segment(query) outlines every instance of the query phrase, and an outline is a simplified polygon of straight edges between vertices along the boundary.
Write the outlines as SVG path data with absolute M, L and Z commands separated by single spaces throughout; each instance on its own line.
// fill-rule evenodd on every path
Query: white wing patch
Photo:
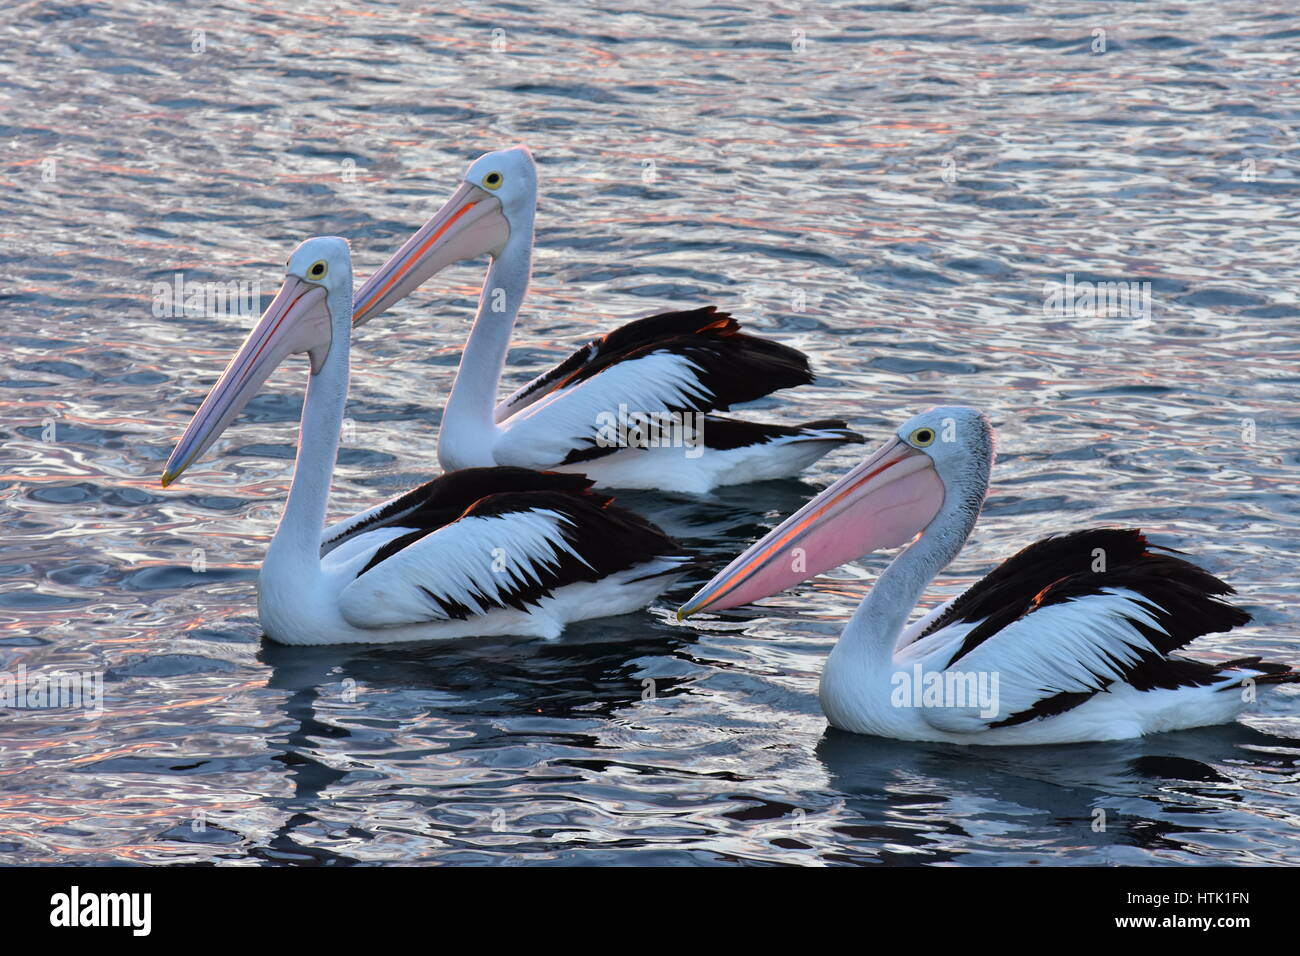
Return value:
M 424 537 L 380 563 L 347 585 L 339 596 L 339 608 L 345 620 L 359 628 L 378 628 L 463 617 L 517 604 L 521 597 L 531 600 L 549 595 L 556 584 L 552 574 L 550 587 L 543 583 L 543 575 L 555 569 L 566 554 L 591 567 L 563 537 L 562 528 L 573 524 L 570 518 L 548 508 L 504 514 L 462 518 Z
M 948 701 L 942 707 L 925 707 L 924 719 L 938 729 L 954 733 L 977 732 L 1058 693 L 1099 690 L 1109 681 L 1122 680 L 1127 669 L 1137 663 L 1142 653 L 1160 653 L 1134 626 L 1135 621 L 1163 633 L 1144 598 L 1130 589 L 1106 588 L 1101 593 L 1039 608 L 1003 628 L 957 661 L 947 673 L 988 675 L 990 687 L 996 686 L 996 715 L 981 714 L 981 706 L 947 706 L 961 702 Z M 923 671 L 942 670 L 955 649 L 947 639 L 921 662 Z M 951 630 L 946 628 L 917 643 L 925 644 Z
M 701 382 L 701 368 L 682 354 L 663 351 L 619 362 L 576 385 L 552 393 L 519 411 L 502 424 L 503 433 L 494 447 L 497 463 L 544 469 L 562 461 L 572 450 L 590 447 L 600 435 L 602 424 L 617 424 L 619 412 L 652 414 L 672 409 L 712 407 L 713 393 Z

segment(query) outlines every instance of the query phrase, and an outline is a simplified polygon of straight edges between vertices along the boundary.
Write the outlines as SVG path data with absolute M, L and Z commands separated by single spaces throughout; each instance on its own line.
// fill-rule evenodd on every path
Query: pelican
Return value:
M 630 612 L 643 607 L 688 568 L 689 556 L 656 527 L 589 490 L 590 480 L 581 476 L 539 473 L 515 467 L 479 468 L 450 473 L 322 533 L 348 387 L 352 273 L 348 243 L 339 237 L 317 237 L 303 242 L 290 257 L 281 289 L 196 413 L 170 457 L 162 477 L 164 488 L 178 478 L 219 436 L 280 363 L 293 353 L 305 353 L 311 363 L 293 480 L 282 518 L 269 546 L 258 579 L 260 621 L 270 639 L 286 644 L 380 643 L 497 634 L 555 637 L 568 622 Z
M 1249 622 L 1250 616 L 1224 599 L 1234 589 L 1166 549 L 1150 545 L 1139 530 L 1089 529 L 1047 538 L 1023 549 L 958 597 L 904 626 L 929 581 L 960 552 L 977 519 L 988 488 L 994 437 L 986 417 L 970 407 L 940 407 L 912 418 L 880 449 L 733 561 L 677 612 L 679 617 L 746 604 L 874 550 L 909 544 L 880 575 L 826 660 L 820 683 L 820 703 L 832 726 L 856 733 L 908 740 L 997 745 L 1042 744 L 1119 739 L 1231 721 L 1253 697 L 1255 683 L 1300 681 L 1292 668 L 1252 658 L 1212 663 L 1173 654 L 1201 635 L 1226 631 Z
M 753 423 L 707 414 L 812 380 L 806 356 L 790 347 L 742 333 L 734 317 L 713 307 L 665 313 L 634 321 L 590 342 L 498 404 L 499 382 L 512 331 L 530 279 L 537 191 L 536 168 L 527 148 L 519 147 L 488 153 L 473 162 L 455 194 L 356 292 L 353 321 L 357 326 L 381 314 L 443 268 L 487 253 L 491 257 L 476 316 L 442 420 L 437 454 L 444 469 L 506 464 L 588 474 L 598 486 L 703 493 L 719 486 L 792 476 L 842 444 L 864 440 L 839 420 L 819 420 L 791 426 Z

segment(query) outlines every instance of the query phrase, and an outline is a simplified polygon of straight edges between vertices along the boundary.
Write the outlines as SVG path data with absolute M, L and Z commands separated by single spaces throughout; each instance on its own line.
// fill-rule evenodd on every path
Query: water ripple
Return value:
M 1300 418 L 1294 412 L 1300 344 L 1294 270 L 1300 188 L 1293 19 L 1242 0 L 1161 5 L 1028 3 L 708 6 L 687 11 L 621 0 L 575 18 L 565 4 L 317 3 L 306 20 L 289 5 L 231 0 L 209 14 L 154 0 L 96 4 L 12 3 L 0 16 L 3 118 L 0 378 L 5 470 L 0 476 L 0 668 L 103 673 L 103 714 L 11 708 L 0 722 L 0 860 L 8 862 L 338 864 L 383 862 L 757 864 L 1245 864 L 1299 862 L 1297 695 L 1277 694 L 1240 725 L 1132 742 L 975 753 L 826 733 L 814 693 L 825 652 L 884 560 L 875 556 L 766 603 L 695 627 L 671 623 L 672 594 L 645 615 L 585 623 L 554 642 L 482 639 L 447 647 L 284 649 L 260 641 L 252 580 L 287 489 L 302 370 L 288 367 L 180 489 L 161 491 L 156 479 L 173 441 L 251 321 L 247 314 L 157 315 L 155 283 L 257 281 L 254 313 L 270 298 L 287 249 L 311 233 L 347 234 L 363 273 L 433 209 L 468 160 L 490 146 L 524 140 L 537 154 L 543 184 L 535 283 L 510 356 L 509 387 L 614 322 L 684 301 L 714 302 L 813 357 L 818 384 L 758 403 L 753 414 L 790 420 L 845 416 L 873 440 L 923 406 L 961 400 L 989 410 L 1001 449 L 984 523 L 927 598 L 937 602 L 1044 532 L 1093 523 L 1139 525 L 1234 582 L 1256 622 L 1205 642 L 1207 653 L 1300 655 L 1293 609 L 1300 600 Z M 478 267 L 453 270 L 361 335 L 333 506 L 343 514 L 430 475 L 436 428 L 478 291 Z M 855 460 L 850 449 L 797 480 L 694 499 L 631 493 L 623 500 L 724 561 Z M 1150 313 L 1044 312 L 1044 299 L 1066 283 L 1149 282 Z

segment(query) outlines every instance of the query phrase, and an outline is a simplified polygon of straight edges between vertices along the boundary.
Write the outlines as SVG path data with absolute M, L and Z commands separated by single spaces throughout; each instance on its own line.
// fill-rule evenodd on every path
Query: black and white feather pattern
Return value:
M 1138 691 L 1187 687 L 1235 686 L 1242 678 L 1275 672 L 1268 664 L 1250 671 L 1256 660 L 1212 664 L 1172 654 L 1204 634 L 1226 631 L 1249 622 L 1250 616 L 1224 599 L 1234 591 L 1228 584 L 1165 549 L 1150 546 L 1139 530 L 1092 529 L 1045 539 L 1023 549 L 952 602 L 914 637 L 913 657 L 925 650 L 929 668 L 951 672 L 998 674 L 1000 703 L 996 717 L 979 716 L 970 708 L 934 709 L 925 718 L 941 729 L 957 732 L 1011 726 L 1064 713 L 1120 682 Z
M 753 422 L 706 414 L 696 435 L 693 429 L 689 437 L 698 441 L 703 448 L 716 451 L 759 447 L 776 442 L 824 442 L 836 445 L 865 442 L 864 437 L 850 429 L 845 420 L 829 419 L 806 422 L 795 425 L 783 425 Z M 596 460 L 621 450 L 618 446 L 602 446 L 593 440 L 589 440 L 585 447 L 577 447 L 568 454 L 561 464 L 567 465 Z
M 574 388 L 623 363 L 642 362 L 656 355 L 661 359 L 675 356 L 677 365 L 689 371 L 690 381 L 671 391 L 662 407 L 670 411 L 727 410 L 731 405 L 754 400 L 777 390 L 810 383 L 813 378 L 806 356 L 791 347 L 741 332 L 739 323 L 729 314 L 710 306 L 692 310 L 669 312 L 634 320 L 586 344 L 556 366 L 528 383 L 498 405 L 494 414 L 498 424 L 552 394 Z M 640 408 L 659 408 L 642 404 Z
M 650 576 L 680 573 L 691 566 L 692 556 L 654 525 L 613 503 L 613 498 L 588 491 L 591 482 L 583 476 L 533 472 L 515 467 L 466 469 L 443 476 L 382 507 L 362 528 L 354 527 L 332 543 L 341 560 L 356 563 L 356 577 L 342 589 L 338 608 L 349 624 L 361 628 L 382 628 L 434 621 L 464 620 L 499 609 L 529 610 L 567 585 L 597 582 L 622 573 Z
M 566 474 L 503 466 L 498 467 L 461 469 L 444 474 L 373 508 L 350 517 L 327 528 L 322 537 L 322 554 L 328 553 L 347 541 L 365 532 L 398 526 L 430 531 L 449 523 L 486 495 L 511 492 L 552 491 L 579 494 L 586 491 L 592 483 L 580 475 Z

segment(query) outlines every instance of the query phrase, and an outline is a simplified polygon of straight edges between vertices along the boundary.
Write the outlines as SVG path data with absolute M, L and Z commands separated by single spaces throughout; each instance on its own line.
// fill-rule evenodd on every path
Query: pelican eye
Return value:
M 325 260 L 318 260 L 310 266 L 307 272 L 307 278 L 317 280 L 324 278 L 328 270 L 328 266 Z
M 932 428 L 926 427 L 922 427 L 915 430 L 911 435 L 909 439 L 910 443 L 917 447 L 926 447 L 932 444 L 936 437 L 935 432 Z
M 501 173 L 495 171 L 487 174 L 483 179 L 483 185 L 488 188 L 494 190 L 499 188 L 503 182 L 503 177 Z

